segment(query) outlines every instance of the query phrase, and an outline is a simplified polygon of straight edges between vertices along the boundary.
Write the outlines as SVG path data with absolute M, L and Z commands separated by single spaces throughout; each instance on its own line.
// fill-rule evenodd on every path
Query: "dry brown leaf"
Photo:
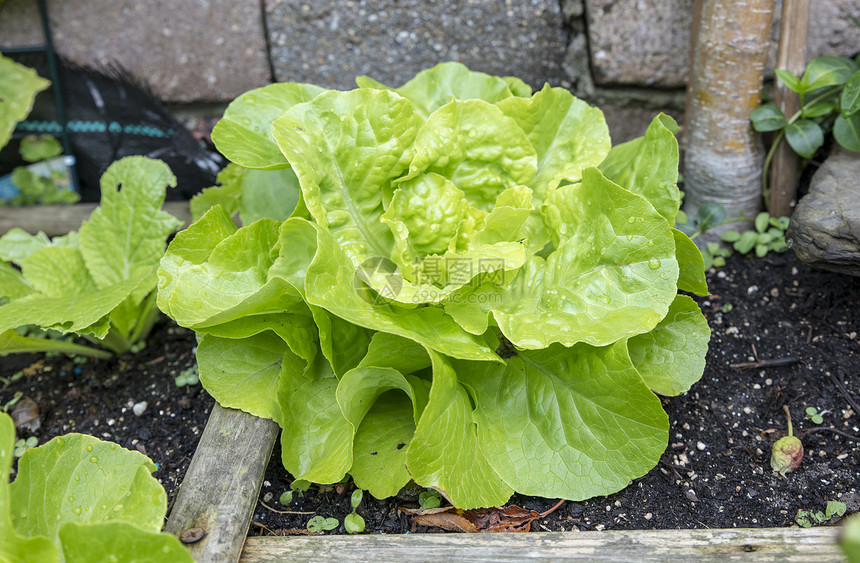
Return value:
M 441 528 L 450 531 L 495 533 L 500 532 L 528 532 L 532 522 L 549 514 L 561 505 L 563 500 L 550 509 L 542 513 L 532 510 L 525 509 L 515 505 L 477 509 L 463 511 L 452 506 L 432 509 L 414 509 L 400 508 L 401 511 L 413 516 L 413 523 Z

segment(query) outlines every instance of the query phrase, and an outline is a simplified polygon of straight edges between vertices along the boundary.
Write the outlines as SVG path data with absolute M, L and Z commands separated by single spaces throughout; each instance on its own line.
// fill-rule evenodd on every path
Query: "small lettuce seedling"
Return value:
M 828 501 L 824 512 L 819 511 L 799 509 L 796 515 L 795 520 L 800 527 L 808 528 L 813 526 L 828 523 L 831 519 L 840 517 L 844 515 L 847 509 L 844 503 L 837 501 Z
M 785 478 L 786 474 L 797 469 L 802 461 L 804 452 L 802 442 L 793 433 L 790 411 L 787 406 L 784 406 L 784 410 L 787 416 L 788 424 L 788 435 L 781 438 L 774 443 L 770 462 L 773 470 Z
M 102 202 L 79 230 L 51 240 L 42 233 L 31 235 L 20 229 L 12 229 L 0 238 L 0 298 L 9 302 L 0 307 L 0 355 L 17 352 L 53 352 L 101 357 L 128 352 L 144 341 L 159 316 L 156 304 L 156 271 L 168 237 L 182 223 L 160 209 L 168 186 L 175 186 L 176 180 L 164 162 L 136 156 L 122 159 L 112 164 L 101 178 Z M 51 339 L 39 339 L 21 335 L 15 330 L 28 325 L 79 335 L 109 351 Z
M 442 496 L 436 490 L 429 489 L 424 491 L 419 494 L 418 501 L 421 508 L 426 509 L 431 509 L 441 507 Z
M 352 512 L 345 517 L 344 522 L 345 529 L 349 534 L 362 533 L 365 529 L 365 520 L 356 511 L 363 498 L 363 492 L 361 489 L 357 489 L 352 493 L 350 501 L 351 501 Z
M 306 525 L 307 530 L 313 533 L 321 533 L 325 531 L 329 531 L 335 529 L 339 524 L 339 519 L 329 517 L 327 518 L 319 515 L 315 515 L 309 520 Z

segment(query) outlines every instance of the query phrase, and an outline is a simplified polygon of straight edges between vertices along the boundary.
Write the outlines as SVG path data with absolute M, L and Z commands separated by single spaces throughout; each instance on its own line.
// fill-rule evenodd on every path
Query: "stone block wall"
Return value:
M 347 89 L 356 75 L 367 74 L 387 84 L 399 85 L 422 69 L 447 60 L 458 60 L 479 71 L 519 76 L 537 88 L 545 82 L 570 88 L 576 94 L 604 108 L 615 139 L 624 139 L 640 134 L 656 110 L 664 110 L 680 118 L 684 103 L 693 0 L 173 0 L 46 0 L 56 46 L 61 55 L 81 64 L 118 62 L 151 84 L 154 91 L 168 103 L 227 102 L 242 92 L 275 81 L 300 81 Z M 832 54 L 853 55 L 860 50 L 860 30 L 850 19 L 860 16 L 860 0 L 828 0 L 812 4 L 809 22 L 810 55 Z M 35 0 L 6 0 L 0 7 L 0 48 L 42 42 Z

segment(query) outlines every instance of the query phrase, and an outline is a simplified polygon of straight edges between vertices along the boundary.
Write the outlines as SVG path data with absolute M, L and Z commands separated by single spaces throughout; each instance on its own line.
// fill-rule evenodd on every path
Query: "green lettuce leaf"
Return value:
M 89 563 L 95 561 L 108 561 L 120 563 L 160 563 L 164 562 L 179 563 L 191 563 L 193 560 L 186 547 L 174 536 L 164 533 L 158 534 L 146 531 L 124 522 L 109 522 L 84 526 L 70 521 L 60 529 L 59 536 L 63 551 L 65 563 Z
M 0 238 L 0 260 L 12 262 L 20 266 L 24 260 L 37 250 L 47 247 L 51 245 L 51 241 L 42 231 L 35 235 L 31 235 L 22 229 L 16 227 L 11 229 Z
M 218 174 L 218 186 L 207 188 L 192 198 L 190 204 L 192 217 L 195 221 L 202 217 L 208 210 L 216 205 L 221 205 L 231 217 L 238 211 L 242 224 L 248 225 L 261 218 L 268 218 L 281 221 L 289 218 L 295 210 L 301 196 L 297 178 L 292 170 L 288 168 L 272 170 L 258 170 L 247 168 L 231 163 Z
M 484 454 L 473 418 L 473 408 L 468 392 L 458 381 L 457 374 L 448 359 L 430 350 L 429 352 L 433 365 L 433 379 L 428 402 L 422 413 L 407 452 L 407 466 L 415 482 L 422 486 L 438 490 L 454 505 L 463 509 L 491 506 L 500 506 L 506 503 L 514 491 L 510 486 L 503 481 Z
M 461 100 L 478 99 L 493 103 L 512 96 L 514 89 L 520 95 L 530 95 L 532 90 L 519 79 L 503 78 L 479 72 L 472 71 L 462 64 L 455 62 L 446 62 L 420 72 L 405 84 L 398 88 L 390 88 L 366 76 L 356 77 L 356 83 L 362 88 L 390 89 L 411 101 L 420 115 L 426 119 L 436 110 L 454 99 Z
M 676 255 L 679 265 L 678 289 L 702 296 L 708 295 L 708 288 L 705 276 L 704 259 L 701 252 L 694 242 L 685 233 L 673 228 L 672 232 L 675 240 Z
M 631 479 L 644 474 L 654 466 L 667 445 L 668 419 L 658 399 L 646 386 L 632 365 L 623 343 L 597 349 L 582 343 L 568 349 L 557 344 L 544 350 L 520 352 L 508 359 L 506 366 L 472 362 L 455 362 L 455 368 L 463 384 L 473 391 L 476 403 L 481 406 L 472 413 L 477 426 L 477 446 L 500 477 L 515 490 L 524 494 L 579 500 L 612 493 L 626 487 Z
M 506 291 L 501 302 L 490 305 L 498 325 L 506 337 L 518 347 L 533 349 L 545 348 L 556 341 L 569 347 L 581 341 L 597 346 L 610 344 L 621 338 L 649 331 L 665 316 L 674 297 L 679 272 L 675 252 L 674 239 L 668 224 L 648 202 L 608 181 L 597 169 L 584 170 L 582 183 L 558 187 L 544 207 L 555 250 L 545 259 L 533 255 Z
M 29 537 L 28 534 L 19 532 L 13 524 L 12 517 L 12 506 L 9 482 L 7 476 L 11 472 L 15 439 L 15 428 L 11 417 L 5 413 L 0 413 L 0 473 L 3 477 L 0 481 L 0 560 L 14 562 L 47 562 L 59 560 L 58 550 L 48 537 Z
M 306 103 L 295 105 L 274 122 L 274 137 L 298 177 L 305 205 L 316 222 L 330 231 L 356 267 L 367 258 L 389 256 L 393 239 L 390 230 L 381 222 L 383 193 L 394 179 L 403 173 L 411 160 L 413 140 L 423 121 L 415 112 L 410 102 L 390 92 L 373 90 L 356 90 L 348 92 L 329 91 Z
M 17 63 L 10 59 L 0 55 L 0 148 L 4 147 L 9 141 L 17 123 L 25 119 L 31 110 L 37 93 L 49 87 L 51 82 L 41 77 L 32 69 Z
M 325 90 L 315 85 L 296 83 L 275 83 L 244 93 L 229 104 L 222 117 L 212 130 L 212 140 L 220 152 L 233 162 L 246 168 L 259 169 L 274 169 L 285 168 L 289 165 L 279 149 L 272 135 L 272 123 L 294 105 L 310 101 Z
M 35 291 L 26 281 L 20 271 L 3 262 L 0 262 L 0 299 L 4 298 L 12 300 L 25 296 Z
M 664 395 L 678 395 L 687 391 L 703 374 L 710 332 L 707 322 L 697 304 L 689 297 L 679 294 L 672 304 L 666 317 L 650 332 L 633 337 L 628 340 L 629 356 L 648 386 L 655 392 Z
M 613 147 L 600 166 L 601 171 L 612 181 L 625 188 L 646 198 L 669 223 L 673 225 L 680 206 L 680 193 L 676 185 L 678 177 L 679 149 L 675 134 L 679 129 L 673 118 L 660 113 L 650 124 L 644 136 Z

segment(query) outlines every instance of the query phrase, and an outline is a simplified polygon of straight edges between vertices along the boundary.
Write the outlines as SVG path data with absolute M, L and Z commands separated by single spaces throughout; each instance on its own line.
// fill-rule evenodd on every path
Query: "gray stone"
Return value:
M 585 0 L 592 68 L 597 85 L 635 84 L 663 87 L 679 87 L 687 82 L 693 0 Z M 808 33 L 809 58 L 825 55 L 837 55 L 852 56 L 857 53 L 860 42 L 860 28 L 854 25 L 849 16 L 860 16 L 860 0 L 832 0 L 813 4 L 810 9 Z M 774 21 L 774 45 L 770 59 L 772 68 L 775 57 L 782 1 L 778 1 Z
M 814 174 L 808 194 L 800 200 L 792 216 L 786 238 L 789 245 L 801 261 L 822 269 L 860 276 L 860 154 L 838 148 Z
M 48 0 L 47 5 L 56 49 L 65 58 L 82 65 L 118 63 L 149 84 L 158 96 L 167 102 L 218 101 L 229 100 L 249 89 L 271 82 L 260 2 L 256 0 L 199 0 L 180 2 L 161 0 Z M 0 15 L 0 47 L 39 44 L 43 41 L 35 2 L 31 0 L 6 0 Z
M 429 3 L 423 0 L 362 0 L 350 1 L 320 0 L 265 0 L 271 59 L 277 81 L 308 82 L 331 88 L 353 88 L 356 75 L 368 75 L 391 86 L 399 86 L 420 71 L 445 61 L 460 61 L 475 70 L 501 75 L 515 75 L 537 88 L 547 82 L 559 86 L 562 76 L 561 63 L 565 53 L 567 37 L 558 0 L 505 1 L 493 0 L 467 0 Z

